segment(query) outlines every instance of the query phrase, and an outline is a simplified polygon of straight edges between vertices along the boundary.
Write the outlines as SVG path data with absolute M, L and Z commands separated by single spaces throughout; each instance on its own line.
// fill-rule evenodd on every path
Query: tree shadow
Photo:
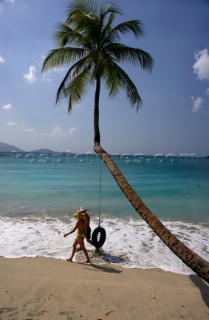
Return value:
M 109 266 L 99 265 L 92 263 L 88 266 L 90 267 L 86 267 L 86 265 L 84 269 L 87 269 L 92 271 L 92 269 L 92 267 L 96 270 L 93 270 L 94 271 L 100 271 L 110 273 L 114 273 L 118 274 L 122 273 L 122 271 Z
M 203 299 L 205 303 L 208 307 L 209 309 L 209 287 L 206 283 L 206 282 L 202 280 L 199 276 L 195 275 L 191 275 L 189 276 L 192 282 L 199 288 L 202 298 Z
M 103 248 L 96 248 L 93 254 L 93 257 L 98 258 L 101 260 L 98 264 L 94 263 L 89 264 L 89 266 L 93 267 L 95 269 L 92 271 L 101 271 L 110 273 L 114 273 L 118 274 L 122 272 L 121 270 L 116 269 L 112 267 L 112 264 L 119 264 L 125 261 L 123 258 L 109 254 L 109 253 L 104 252 Z M 93 270 L 91 269 L 93 268 L 87 268 L 87 266 L 85 263 L 85 269 Z M 101 263 L 106 263 L 105 265 Z

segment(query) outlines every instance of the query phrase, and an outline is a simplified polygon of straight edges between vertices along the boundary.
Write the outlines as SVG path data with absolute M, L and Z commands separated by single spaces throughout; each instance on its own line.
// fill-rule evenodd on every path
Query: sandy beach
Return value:
M 109 319 L 116 320 L 121 319 L 144 320 L 191 319 L 204 320 L 209 319 L 209 286 L 196 275 L 188 276 L 170 273 L 159 270 L 124 269 L 110 264 L 103 265 L 71 263 L 50 258 L 32 258 L 10 259 L 0 258 L 0 280 L 1 286 L 0 295 L 0 319 L 28 320 L 47 319 L 53 320 L 70 319 L 101 320 Z

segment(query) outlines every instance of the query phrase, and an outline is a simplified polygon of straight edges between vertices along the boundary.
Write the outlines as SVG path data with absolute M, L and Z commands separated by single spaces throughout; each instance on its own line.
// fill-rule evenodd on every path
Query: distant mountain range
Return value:
M 7 143 L 0 142 L 0 153 L 17 152 L 23 152 L 40 153 L 55 153 L 57 152 L 49 149 L 42 149 L 27 151 L 25 151 L 15 146 L 7 144 Z
M 8 144 L 6 143 L 0 142 L 0 155 L 4 155 L 4 153 L 6 154 L 12 152 L 18 152 L 29 153 L 48 154 L 55 153 L 59 153 L 61 152 L 54 151 L 50 149 L 40 149 L 28 151 L 23 150 L 13 145 Z M 206 156 L 206 158 L 209 158 L 209 156 Z

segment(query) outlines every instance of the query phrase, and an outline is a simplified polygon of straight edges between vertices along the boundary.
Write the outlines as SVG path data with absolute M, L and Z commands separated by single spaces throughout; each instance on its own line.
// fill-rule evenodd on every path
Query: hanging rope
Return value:
M 100 160 L 100 168 L 99 191 L 99 223 L 97 228 L 93 231 L 92 236 L 92 244 L 97 248 L 101 248 L 105 242 L 106 238 L 106 233 L 105 229 L 100 226 L 101 218 L 101 203 L 102 179 L 102 160 Z
M 101 177 L 102 179 L 102 175 L 101 168 L 102 161 L 100 158 L 100 175 L 99 184 L 100 182 L 99 189 L 99 225 L 100 227 L 101 217 L 101 200 L 102 186 L 102 181 Z

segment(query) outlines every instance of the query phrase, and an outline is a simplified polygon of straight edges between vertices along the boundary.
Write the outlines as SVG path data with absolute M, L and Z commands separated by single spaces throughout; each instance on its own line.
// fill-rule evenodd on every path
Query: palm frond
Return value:
M 70 46 L 71 45 L 77 47 L 91 49 L 92 44 L 92 40 L 90 36 L 83 34 L 85 33 L 81 33 L 65 24 L 61 24 L 61 23 L 57 25 L 57 30 L 54 34 L 55 39 L 60 47 Z
M 122 12 L 119 7 L 114 4 L 106 3 L 108 4 L 103 4 L 100 9 L 100 16 L 104 17 L 102 18 L 104 19 L 107 15 L 112 13 L 122 15 Z
M 132 21 L 127 21 L 120 24 L 119 24 L 113 28 L 109 28 L 106 33 L 103 39 L 103 41 L 104 45 L 111 44 L 111 43 L 120 42 L 122 36 L 128 33 L 132 32 L 136 38 L 137 38 L 144 35 L 144 30 L 142 22 L 138 20 L 130 20 Z
M 105 67 L 105 71 L 103 75 L 104 75 L 106 86 L 110 89 L 109 93 L 110 97 L 112 95 L 118 94 L 118 93 L 120 89 L 124 89 L 127 93 L 127 97 L 132 105 L 136 105 L 136 109 L 138 110 L 142 103 L 142 101 L 137 89 L 135 85 L 124 70 L 118 66 L 115 62 L 112 61 L 112 64 Z
M 118 94 L 122 84 L 120 78 L 118 78 L 118 75 L 115 69 L 113 69 L 112 64 L 108 64 L 104 69 L 105 69 L 103 73 L 103 77 L 105 81 L 106 86 L 109 90 L 109 96 L 114 96 Z
M 96 16 L 98 13 L 98 4 L 96 0 L 73 0 L 67 8 L 67 14 L 68 18 L 67 18 L 66 22 L 70 24 L 74 20 L 74 16 L 79 12 L 82 12 L 88 15 L 88 14 L 92 14 Z
M 75 103 L 80 101 L 82 97 L 85 92 L 90 80 L 90 77 L 88 69 L 84 69 L 80 74 L 75 77 L 74 78 L 65 89 L 64 92 L 64 93 L 66 97 L 70 97 L 70 101 L 68 110 L 69 112 L 72 108 L 72 105 Z
M 149 70 L 151 71 L 153 67 L 153 59 L 149 53 L 140 49 L 128 47 L 122 44 L 118 43 L 113 43 L 115 44 L 110 44 L 105 48 L 106 50 L 111 56 L 114 60 L 117 60 L 117 62 L 126 63 L 138 64 L 143 68 L 141 69 Z
M 100 11 L 99 17 L 100 25 L 100 29 L 109 29 L 114 19 L 116 14 L 122 15 L 122 13 L 118 7 L 114 5 L 110 4 L 105 4 L 101 6 Z
M 129 77 L 125 71 L 118 66 L 118 74 L 120 75 L 122 83 L 123 83 L 123 87 L 125 90 L 128 98 L 132 106 L 136 106 L 137 111 L 142 104 L 142 100 L 136 87 L 132 80 Z
M 110 14 L 108 19 L 104 27 L 102 28 L 101 39 L 105 39 L 106 36 L 111 28 L 112 22 L 113 22 L 115 18 L 115 14 L 114 12 L 110 12 L 112 13 Z
M 70 68 L 67 72 L 59 87 L 57 91 L 56 98 L 56 102 L 57 104 L 59 100 L 63 97 L 65 97 L 65 93 L 64 95 L 66 84 L 70 82 L 70 79 L 68 79 L 72 77 L 71 76 L 72 68 Z
M 49 52 L 43 63 L 42 70 L 42 71 L 46 71 L 50 69 L 56 68 L 64 65 L 67 64 L 71 63 L 71 61 L 79 59 L 83 57 L 86 51 L 84 50 L 86 49 L 78 48 L 69 47 L 65 48 L 60 48 L 49 51 Z
M 130 32 L 133 32 L 134 36 L 138 38 L 139 37 L 144 35 L 144 27 L 142 21 L 138 20 L 130 20 L 117 25 L 116 27 L 112 29 L 112 33 L 118 32 L 116 33 L 123 35 L 124 35 Z
M 73 1 L 68 7 L 67 10 L 68 16 L 65 23 L 67 24 L 71 24 L 71 23 L 76 26 L 82 26 L 84 22 L 85 24 L 85 19 L 89 19 L 93 20 L 94 18 L 98 16 L 98 4 L 96 0 L 93 1 L 89 0 L 75 0 L 77 1 Z
M 70 45 L 75 43 L 75 38 L 79 37 L 81 35 L 77 33 L 72 29 L 72 28 L 67 25 L 63 23 L 58 23 L 56 32 L 54 33 L 54 37 L 59 47 L 65 47 L 66 45 Z
M 73 78 L 76 78 L 78 74 L 79 75 L 84 74 L 88 72 L 91 70 L 91 63 L 89 63 L 89 59 L 88 56 L 84 58 L 73 64 L 69 70 L 67 72 L 65 76 L 58 89 L 56 97 L 56 104 L 61 98 L 66 97 L 66 89 L 69 85 Z M 84 70 L 84 73 L 83 72 Z

